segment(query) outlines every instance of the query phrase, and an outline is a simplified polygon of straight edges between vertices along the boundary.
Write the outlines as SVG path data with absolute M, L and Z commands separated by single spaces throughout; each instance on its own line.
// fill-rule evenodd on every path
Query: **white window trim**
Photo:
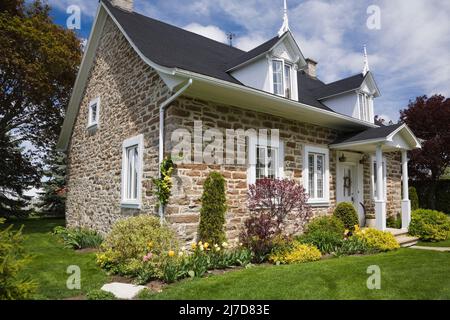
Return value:
M 100 121 L 100 99 L 99 97 L 90 101 L 88 109 L 88 123 L 87 128 L 99 127 Z M 91 121 L 92 117 L 92 109 L 91 107 L 96 104 L 97 105 L 96 114 L 96 121 Z
M 283 59 L 273 58 L 274 59 L 270 59 L 271 71 L 270 77 L 271 81 L 271 92 L 276 95 L 279 96 L 285 97 L 285 93 L 284 76 L 284 61 Z M 282 66 L 281 67 L 281 72 L 282 90 L 283 94 L 279 94 L 275 93 L 274 87 L 273 74 L 274 76 L 273 62 L 275 62 L 276 61 L 281 62 Z
M 270 142 L 266 139 L 261 139 L 257 137 L 250 137 L 248 143 L 248 158 L 247 181 L 248 185 L 256 183 L 256 160 L 257 162 L 256 150 L 258 145 L 264 145 L 271 148 Z M 284 179 L 284 142 L 280 139 L 278 151 L 278 158 L 277 165 L 278 163 L 277 178 L 280 179 Z
M 375 156 L 371 156 L 371 170 L 370 168 L 371 176 L 371 190 L 372 200 L 376 201 L 375 186 L 375 175 L 376 173 L 374 169 L 374 165 L 376 162 L 376 158 Z M 383 169 L 384 180 L 383 182 L 384 196 L 384 200 L 387 201 L 387 161 L 385 156 L 382 160 L 384 164 Z
M 358 111 L 359 119 L 368 122 L 373 122 L 373 96 L 369 93 L 362 91 L 358 91 L 357 93 L 357 97 Z M 363 103 L 363 105 L 361 105 L 361 100 Z M 360 111 L 363 109 L 363 112 Z
M 127 208 L 140 209 L 142 204 L 142 187 L 143 165 L 144 139 L 143 134 L 130 138 L 124 141 L 122 147 L 122 159 L 121 182 L 121 207 Z M 127 149 L 133 146 L 138 146 L 139 157 L 137 183 L 137 200 L 130 200 L 125 198 L 126 193 L 127 169 Z
M 330 183 L 329 178 L 329 149 L 324 147 L 319 147 L 307 145 L 304 146 L 303 163 L 303 170 L 302 174 L 303 182 L 303 186 L 309 195 L 309 172 L 308 157 L 309 153 L 317 153 L 325 155 L 325 162 L 324 166 L 325 171 L 324 186 L 324 193 L 323 198 L 310 198 L 308 201 L 309 204 L 316 205 L 329 205 L 330 201 L 330 193 L 329 187 Z

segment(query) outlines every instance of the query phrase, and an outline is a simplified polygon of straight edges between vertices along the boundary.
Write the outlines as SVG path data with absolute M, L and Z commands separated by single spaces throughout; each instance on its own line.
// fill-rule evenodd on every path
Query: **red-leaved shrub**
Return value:
M 298 231 L 299 227 L 309 221 L 312 215 L 311 207 L 307 204 L 308 196 L 303 187 L 294 181 L 286 179 L 285 180 L 264 178 L 257 181 L 256 184 L 249 186 L 248 199 L 248 204 L 249 208 L 252 212 L 252 216 L 245 221 L 244 229 L 241 233 L 240 238 L 243 244 L 253 251 L 257 260 L 263 261 L 278 242 L 282 242 Z M 288 216 L 291 218 L 290 229 L 286 230 Z

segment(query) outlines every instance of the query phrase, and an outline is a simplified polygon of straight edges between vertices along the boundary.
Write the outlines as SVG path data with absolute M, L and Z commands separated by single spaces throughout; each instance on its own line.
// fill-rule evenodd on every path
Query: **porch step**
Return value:
M 403 235 L 396 237 L 397 242 L 399 243 L 401 247 L 409 247 L 413 246 L 417 244 L 419 240 L 419 238 L 410 236 L 408 235 Z
M 394 236 L 401 247 L 409 247 L 413 246 L 418 243 L 419 239 L 420 238 L 409 236 L 408 234 L 408 230 L 406 229 L 399 229 L 387 228 L 387 231 L 394 235 Z

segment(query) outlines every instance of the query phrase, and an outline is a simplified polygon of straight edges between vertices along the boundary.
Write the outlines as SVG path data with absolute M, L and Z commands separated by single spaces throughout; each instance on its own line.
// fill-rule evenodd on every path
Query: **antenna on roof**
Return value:
M 278 33 L 279 37 L 280 37 L 285 33 L 288 31 L 290 31 L 289 24 L 288 13 L 287 0 L 284 0 L 284 9 L 283 24 L 281 28 Z
M 366 45 L 364 45 L 364 63 L 363 72 L 362 72 L 364 76 L 370 71 L 368 58 Z
M 230 47 L 233 47 L 233 40 L 236 36 L 237 35 L 231 32 L 228 32 L 227 35 L 227 39 L 228 37 Z

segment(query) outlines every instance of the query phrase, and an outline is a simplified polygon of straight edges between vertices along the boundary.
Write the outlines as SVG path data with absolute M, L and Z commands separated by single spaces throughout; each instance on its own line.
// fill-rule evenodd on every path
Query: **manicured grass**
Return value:
M 31 262 L 23 271 L 22 275 L 27 276 L 38 283 L 38 289 L 34 298 L 37 299 L 60 299 L 79 296 L 84 294 L 93 289 L 99 289 L 108 279 L 107 275 L 95 264 L 95 253 L 79 253 L 73 250 L 64 248 L 55 236 L 50 234 L 55 226 L 64 226 L 64 220 L 58 219 L 28 219 L 30 220 L 15 221 L 11 223 L 17 228 L 24 224 L 23 234 L 27 237 L 24 244 L 28 253 L 32 254 L 33 258 Z M 67 274 L 67 268 L 72 265 L 79 266 L 81 271 L 81 290 L 71 290 L 67 289 L 66 282 L 70 274 Z
M 167 287 L 162 293 L 148 294 L 141 298 L 152 299 L 290 299 L 450 299 L 450 254 L 409 249 L 401 249 L 393 252 L 368 256 L 358 256 L 330 259 L 306 264 L 283 266 L 257 266 L 250 269 L 228 273 L 223 275 L 194 280 L 188 280 Z M 381 268 L 381 290 L 369 290 L 366 285 L 368 277 L 367 268 L 375 264 Z
M 450 247 L 450 239 L 446 239 L 448 240 L 437 242 L 427 242 L 421 241 L 416 245 L 420 246 L 435 247 Z

